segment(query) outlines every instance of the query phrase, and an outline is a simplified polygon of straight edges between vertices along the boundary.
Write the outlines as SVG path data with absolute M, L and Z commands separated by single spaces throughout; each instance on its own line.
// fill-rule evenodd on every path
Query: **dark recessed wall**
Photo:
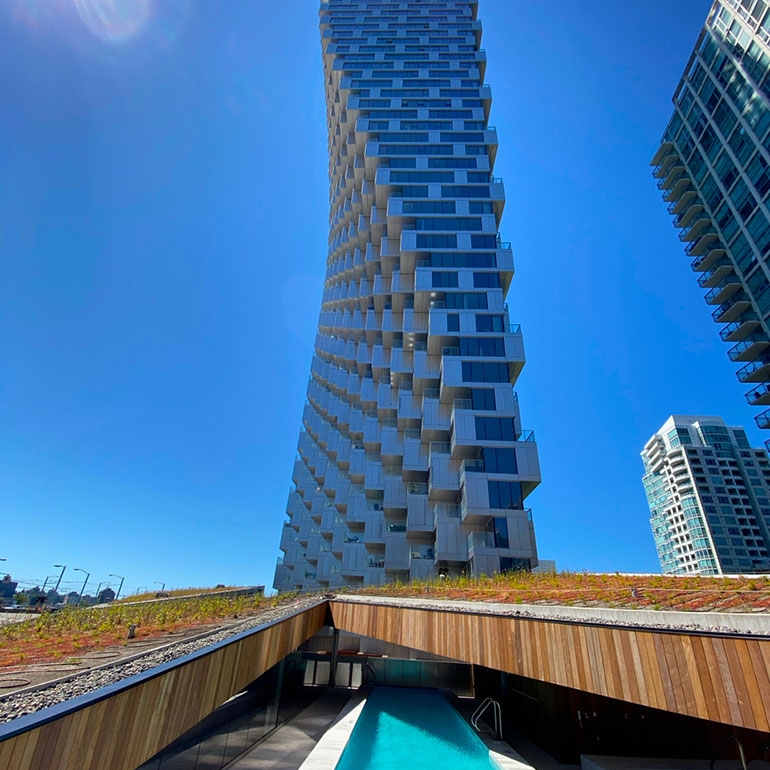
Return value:
M 733 742 L 720 754 L 730 735 L 735 735 L 743 745 L 748 759 L 770 740 L 770 734 L 733 727 L 720 723 L 675 714 L 540 681 L 477 666 L 475 670 L 476 696 L 480 699 L 488 696 L 500 701 L 505 731 L 518 730 L 562 763 L 577 763 L 581 754 L 590 754 L 649 757 L 692 758 L 712 759 L 718 755 L 721 759 L 737 758 L 737 748 Z M 763 753 L 758 758 L 768 760 L 768 753 Z

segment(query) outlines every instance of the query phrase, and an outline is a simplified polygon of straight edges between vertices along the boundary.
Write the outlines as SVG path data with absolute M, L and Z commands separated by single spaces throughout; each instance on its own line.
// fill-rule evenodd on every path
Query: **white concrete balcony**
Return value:
M 392 388 L 388 377 L 388 382 L 380 382 L 378 386 L 377 399 L 377 406 L 378 410 L 384 410 L 388 411 L 397 409 L 398 405 L 397 399 L 398 397 L 398 391 Z
M 382 427 L 382 434 L 381 449 L 380 453 L 383 458 L 390 457 L 401 457 L 404 453 L 404 445 L 402 436 L 399 432 L 397 427 Z
M 341 569 L 342 576 L 358 576 L 363 577 L 366 560 L 366 549 L 364 544 L 360 542 L 358 543 L 345 543 L 342 550 Z
M 367 490 L 384 490 L 384 475 L 382 466 L 369 461 L 366 466 L 365 473 L 364 485 Z
M 373 512 L 366 516 L 364 532 L 364 541 L 367 545 L 374 544 L 385 545 L 386 527 L 384 516 L 381 512 Z
M 406 489 L 406 484 L 400 477 L 387 475 L 385 478 L 385 482 L 383 494 L 383 506 L 385 510 L 392 511 L 405 510 L 408 504 Z
M 433 532 L 434 528 L 433 513 L 426 496 L 408 495 L 406 530 L 408 534 Z
M 374 451 L 378 450 L 381 443 L 381 428 L 376 411 L 372 415 L 368 415 L 364 421 L 363 439 L 364 443 L 370 451 Z
M 385 569 L 391 571 L 409 570 L 410 558 L 409 544 L 406 538 L 406 533 L 396 532 L 388 532 L 386 536 L 385 549 Z
M 285 523 L 283 526 L 281 535 L 280 546 L 281 550 L 286 550 L 291 546 L 298 542 L 298 533 L 290 523 Z
M 398 405 L 397 407 L 399 420 L 408 420 L 412 421 L 421 419 L 422 415 L 422 406 L 420 397 L 416 395 L 410 390 L 400 390 L 398 393 Z
M 427 474 L 429 468 L 428 449 L 421 438 L 409 438 L 405 436 L 404 442 L 403 471 L 405 475 L 411 474 L 418 474 L 418 477 L 410 480 L 419 480 L 423 475 Z

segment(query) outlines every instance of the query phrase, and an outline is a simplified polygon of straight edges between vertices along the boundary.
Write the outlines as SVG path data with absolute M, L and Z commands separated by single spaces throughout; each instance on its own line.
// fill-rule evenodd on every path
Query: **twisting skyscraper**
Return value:
M 503 184 L 492 175 L 497 146 L 497 133 L 487 125 L 492 94 L 483 81 L 486 54 L 480 48 L 481 29 L 474 0 L 330 0 L 321 4 L 320 14 L 329 139 L 330 227 L 325 285 L 301 435 L 281 542 L 285 556 L 279 560 L 273 585 L 280 590 L 367 584 L 467 571 L 475 574 L 533 567 L 537 561 L 533 524 L 524 500 L 541 479 L 533 433 L 521 430 L 517 395 L 512 388 L 525 362 L 520 327 L 511 324 L 504 298 L 514 274 L 511 246 L 501 241 L 498 228 L 504 204 Z

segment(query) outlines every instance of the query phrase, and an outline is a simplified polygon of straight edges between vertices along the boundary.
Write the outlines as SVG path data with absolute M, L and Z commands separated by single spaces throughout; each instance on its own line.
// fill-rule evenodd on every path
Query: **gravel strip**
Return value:
M 327 600 L 316 595 L 301 599 L 290 605 L 265 611 L 227 628 L 210 632 L 201 637 L 168 644 L 159 649 L 149 651 L 131 659 L 102 665 L 74 675 L 63 681 L 59 680 L 24 691 L 19 691 L 0 698 L 0 723 L 5 723 L 17 718 L 80 696 L 205 648 L 247 630 L 275 621 Z M 13 676 L 19 676 L 20 672 L 16 671 Z
M 531 605 L 435 598 L 393 597 L 370 595 L 338 594 L 333 600 L 341 602 L 378 604 L 406 608 L 462 612 L 565 622 L 575 622 L 599 625 L 698 633 L 748 635 L 760 637 L 770 636 L 770 617 L 769 613 L 744 614 L 732 613 L 659 611 L 636 609 L 588 608 L 576 606 L 544 605 Z

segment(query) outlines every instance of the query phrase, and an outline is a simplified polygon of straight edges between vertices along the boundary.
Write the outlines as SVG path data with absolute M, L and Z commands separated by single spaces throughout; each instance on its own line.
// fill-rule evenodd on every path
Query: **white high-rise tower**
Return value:
M 325 285 L 305 410 L 281 543 L 285 555 L 279 561 L 273 585 L 280 590 L 359 585 L 469 571 L 474 574 L 530 568 L 538 563 L 532 518 L 524 500 L 541 480 L 533 433 L 522 429 L 514 385 L 525 361 L 521 330 L 510 322 L 505 296 L 513 277 L 513 254 L 497 233 L 504 204 L 503 182 L 493 176 L 498 134 L 487 125 L 492 95 L 483 81 L 486 61 L 474 0 L 330 0 L 321 4 L 320 14 L 329 137 L 330 225 Z

